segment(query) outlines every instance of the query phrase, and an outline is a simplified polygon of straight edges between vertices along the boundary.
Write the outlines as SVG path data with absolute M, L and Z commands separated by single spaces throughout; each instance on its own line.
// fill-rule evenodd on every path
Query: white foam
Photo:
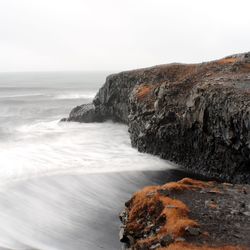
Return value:
M 77 93 L 73 93 L 63 94 L 56 95 L 55 94 L 54 99 L 60 100 L 61 99 L 90 99 L 94 98 L 96 93 L 94 92 L 85 92 L 81 94 Z
M 0 95 L 0 98 L 12 98 L 27 97 L 42 96 L 45 96 L 41 93 L 28 93 L 30 94 L 26 93 L 28 94 L 19 94 L 5 95 Z
M 68 93 L 54 94 L 36 93 L 32 93 L 16 94 L 4 95 L 0 95 L 0 98 L 24 98 L 40 96 L 41 97 L 47 97 L 53 99 L 59 100 L 76 99 L 90 99 L 94 98 L 96 93 L 94 92 L 86 92 L 82 93 Z
M 110 123 L 91 123 L 87 124 L 73 123 L 60 123 L 57 121 L 50 121 L 46 122 L 42 121 L 37 123 L 23 126 L 18 129 L 19 135 L 15 141 L 7 142 L 0 142 L 0 160 L 1 164 L 0 173 L 0 183 L 7 183 L 13 180 L 57 173 L 67 171 L 72 172 L 79 171 L 85 173 L 107 172 L 137 170 L 165 169 L 171 167 L 167 162 L 151 155 L 140 153 L 130 145 L 130 141 L 126 126 Z

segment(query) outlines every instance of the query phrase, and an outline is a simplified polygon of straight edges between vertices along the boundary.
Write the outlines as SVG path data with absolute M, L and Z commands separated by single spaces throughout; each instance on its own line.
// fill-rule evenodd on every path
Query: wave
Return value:
M 33 94 L 19 94 L 5 95 L 0 95 L 0 98 L 14 98 L 27 97 L 42 96 L 44 96 L 44 94 L 39 93 L 35 93 Z
M 14 140 L 7 142 L 0 142 L 0 160 L 1 164 L 0 183 L 4 184 L 16 179 L 29 178 L 42 175 L 49 175 L 60 172 L 95 173 L 114 172 L 143 170 L 152 170 L 152 165 L 155 170 L 173 167 L 167 162 L 151 155 L 140 153 L 135 149 L 131 147 L 127 127 L 123 125 L 114 124 L 110 122 L 104 123 L 81 124 L 72 122 L 70 123 L 60 123 L 56 120 L 47 122 L 43 121 L 26 126 L 21 126 L 18 130 L 18 137 Z
M 160 184 L 164 181 L 173 180 L 170 173 L 167 175 L 162 173 L 140 172 L 127 172 L 125 173 L 94 174 L 84 175 L 68 175 L 48 176 L 27 181 L 23 181 L 15 183 L 7 189 L 0 190 L 0 218 L 1 222 L 0 227 L 0 249 L 5 250 L 9 249 L 28 250 L 77 250 L 81 249 L 94 250 L 100 249 L 117 250 L 121 247 L 118 237 L 114 237 L 117 233 L 119 226 L 119 222 L 118 215 L 122 208 L 124 201 L 128 200 L 131 194 L 143 186 Z
M 94 98 L 96 93 L 94 92 L 85 92 L 87 93 L 78 94 L 80 93 L 76 93 L 62 94 L 56 95 L 55 94 L 54 99 L 60 99 L 58 100 L 63 99 L 92 99 Z
M 96 93 L 94 92 L 86 92 L 84 93 L 80 93 L 82 94 L 77 93 L 73 93 L 57 94 L 46 94 L 42 93 L 26 94 L 20 94 L 4 95 L 0 95 L 0 98 L 20 98 L 37 97 L 47 97 L 53 99 L 89 99 L 95 98 L 94 97 Z

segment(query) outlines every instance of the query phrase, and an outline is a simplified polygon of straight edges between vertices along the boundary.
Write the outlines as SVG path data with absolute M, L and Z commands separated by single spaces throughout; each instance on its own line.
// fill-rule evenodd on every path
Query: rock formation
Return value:
M 227 57 L 219 60 L 198 64 L 171 64 L 124 72 L 108 76 L 106 82 L 97 94 L 92 104 L 84 105 L 74 108 L 66 120 L 84 122 L 100 122 L 109 119 L 128 124 L 132 145 L 140 151 L 150 153 L 175 162 L 194 172 L 232 182 L 250 183 L 250 52 Z
M 186 178 L 178 182 L 168 183 L 162 186 L 155 186 L 147 187 L 135 193 L 131 199 L 126 204 L 125 210 L 121 213 L 120 217 L 122 224 L 120 235 L 120 239 L 125 245 L 125 249 L 138 250 L 148 250 L 152 249 L 163 250 L 239 250 L 250 249 L 250 185 L 245 185 L 219 184 L 215 182 L 203 182 Z

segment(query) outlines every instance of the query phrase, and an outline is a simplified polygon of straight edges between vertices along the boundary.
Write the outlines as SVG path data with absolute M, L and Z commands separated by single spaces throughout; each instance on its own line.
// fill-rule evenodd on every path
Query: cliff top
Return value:
M 240 79 L 244 78 L 244 75 L 250 73 L 250 51 L 245 53 L 235 54 L 222 58 L 218 60 L 214 60 L 207 62 L 191 64 L 177 63 L 164 64 L 143 68 L 133 70 L 123 71 L 119 73 L 110 75 L 107 77 L 107 81 L 113 78 L 122 77 L 126 76 L 140 78 L 147 80 L 151 78 L 154 82 L 159 81 L 157 82 L 169 81 L 173 82 L 182 81 L 188 79 L 192 81 L 196 81 L 200 80 L 204 81 L 207 79 L 211 79 L 215 77 L 221 77 L 220 81 L 221 80 L 230 80 L 227 78 L 231 78 L 231 81 L 237 80 L 236 75 Z M 250 76 L 247 78 L 250 82 L 250 77 Z M 226 79 L 221 79 L 224 77 Z
M 215 59 L 210 61 L 206 61 L 201 63 L 186 63 L 176 62 L 165 64 L 161 64 L 148 67 L 135 69 L 122 71 L 118 73 L 112 74 L 109 76 L 113 76 L 118 74 L 129 73 L 137 73 L 149 70 L 156 69 L 156 68 L 163 69 L 167 67 L 170 67 L 178 65 L 186 66 L 188 65 L 195 66 L 202 65 L 207 64 L 205 65 L 211 64 L 218 63 L 218 65 L 227 64 L 238 62 L 249 62 L 250 64 L 250 50 L 249 52 L 239 53 L 230 55 L 219 59 Z

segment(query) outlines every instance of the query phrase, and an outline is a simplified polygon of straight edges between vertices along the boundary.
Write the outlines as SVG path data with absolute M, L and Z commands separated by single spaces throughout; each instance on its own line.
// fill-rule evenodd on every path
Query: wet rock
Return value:
M 169 196 L 170 195 L 170 191 L 168 190 L 164 190 L 160 189 L 159 191 L 158 189 L 158 193 L 164 196 Z
M 127 243 L 128 241 L 127 237 L 126 237 L 124 228 L 121 228 L 119 234 L 119 238 L 120 242 Z
M 127 235 L 128 241 L 128 245 L 131 246 L 134 244 L 134 239 L 131 235 Z
M 250 211 L 245 211 L 247 212 L 243 212 L 244 215 L 250 217 Z
M 128 216 L 126 212 L 127 211 L 122 211 L 119 216 L 120 220 L 123 224 L 125 224 L 128 218 Z
M 108 76 L 104 85 L 98 92 L 92 104 L 84 105 L 74 108 L 66 121 L 93 122 L 100 122 L 109 119 L 128 124 L 132 146 L 138 148 L 139 151 L 154 154 L 182 165 L 193 172 L 235 183 L 250 183 L 250 82 L 249 77 L 250 71 L 249 52 L 231 56 L 215 61 L 199 64 L 171 64 L 124 72 Z
M 162 244 L 158 243 L 156 244 L 155 244 L 149 247 L 151 248 L 148 249 L 156 249 L 162 246 L 160 245 Z
M 104 120 L 104 119 L 96 110 L 95 106 L 91 103 L 89 104 L 84 104 L 80 106 L 75 107 L 70 113 L 69 117 L 68 118 L 64 118 L 60 121 L 73 121 L 89 123 L 92 122 L 100 122 Z
M 199 228 L 195 227 L 186 227 L 185 230 L 189 235 L 193 236 L 197 236 L 201 234 L 201 230 Z
M 127 247 L 129 247 L 133 245 L 134 243 L 134 239 L 131 235 L 127 234 L 124 228 L 123 227 L 120 229 L 119 236 L 120 242 L 126 244 Z
M 165 247 L 169 245 L 174 242 L 174 238 L 170 235 L 164 235 L 166 236 L 162 237 L 160 241 L 161 245 L 161 246 Z

